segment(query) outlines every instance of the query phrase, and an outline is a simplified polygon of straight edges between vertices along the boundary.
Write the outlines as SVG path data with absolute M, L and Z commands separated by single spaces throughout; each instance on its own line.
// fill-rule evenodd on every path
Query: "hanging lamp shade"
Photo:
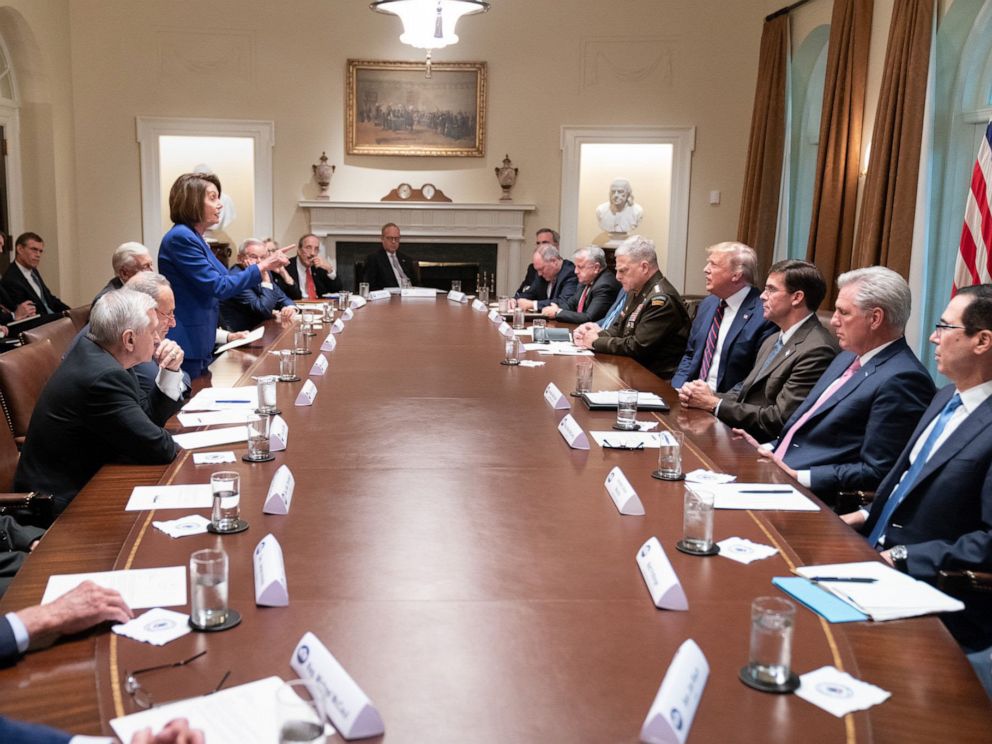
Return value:
M 490 3 L 486 0 L 377 0 L 370 3 L 370 8 L 376 12 L 392 14 L 400 17 L 404 29 L 399 41 L 417 48 L 430 50 L 443 48 L 451 44 L 456 44 L 459 39 L 455 32 L 456 23 L 462 16 L 488 11 Z

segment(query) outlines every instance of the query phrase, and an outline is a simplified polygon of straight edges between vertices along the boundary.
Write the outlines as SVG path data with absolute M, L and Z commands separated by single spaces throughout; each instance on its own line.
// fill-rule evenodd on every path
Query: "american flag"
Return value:
M 984 283 L 992 283 L 992 121 L 990 121 L 979 148 L 966 205 L 961 238 L 952 291 L 952 296 L 959 288 Z

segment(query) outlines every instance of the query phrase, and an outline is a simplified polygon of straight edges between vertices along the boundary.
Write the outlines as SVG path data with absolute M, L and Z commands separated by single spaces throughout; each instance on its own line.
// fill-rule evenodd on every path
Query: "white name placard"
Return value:
M 368 297 L 368 301 L 373 301 L 390 300 L 391 293 L 386 289 L 380 290 L 370 291 Z
M 341 333 L 345 327 L 344 322 L 341 318 L 337 318 L 331 326 L 331 334 Z
M 322 376 L 325 374 L 328 367 L 328 359 L 320 353 L 315 359 L 308 375 L 315 376 Z M 333 336 L 328 338 L 333 341 Z
M 620 468 L 615 466 L 608 474 L 605 481 L 606 488 L 614 503 L 621 514 L 628 515 L 644 515 L 645 511 L 642 503 L 632 486 Z
M 363 307 L 367 304 L 367 300 L 362 296 L 352 294 L 349 299 L 349 307 L 356 309 Z
M 333 351 L 336 346 L 336 339 L 333 330 L 325 339 L 321 344 L 320 351 Z
M 288 514 L 292 499 L 295 483 L 295 479 L 287 465 L 283 464 L 278 468 L 271 482 L 263 508 L 263 512 L 267 514 L 282 515 Z
M 566 414 L 559 423 L 558 428 L 559 432 L 571 448 L 588 450 L 590 447 L 587 435 L 585 433 L 570 414 Z
M 401 291 L 401 297 L 406 298 L 435 298 L 437 294 L 436 290 L 432 288 L 412 287 L 414 288 L 403 288 Z
M 288 438 L 288 425 L 280 415 L 274 415 L 270 425 L 270 451 L 281 451 L 286 449 Z
M 684 744 L 690 729 L 709 675 L 709 666 L 702 651 L 692 639 L 687 639 L 678 649 L 670 665 L 642 727 L 639 740 L 647 744 Z
M 558 410 L 570 410 L 570 403 L 568 399 L 554 383 L 549 383 L 544 392 L 544 397 L 549 406 L 553 409 Z
M 295 401 L 295 406 L 308 406 L 312 405 L 317 394 L 317 388 L 312 380 L 307 379 L 304 383 Z
M 270 533 L 263 538 L 256 547 L 254 554 L 255 597 L 257 605 L 282 607 L 289 605 L 288 589 L 285 572 L 283 553 L 280 545 L 274 536 Z
M 500 323 L 502 320 L 502 316 L 497 309 L 493 308 L 488 314 L 488 319 L 494 323 Z
M 688 610 L 687 598 L 679 580 L 657 537 L 651 537 L 638 551 L 636 559 L 644 580 L 648 588 L 655 606 L 662 609 L 677 610 Z
M 507 338 L 514 338 L 514 333 L 512 327 L 503 320 L 497 328 L 498 332 L 502 335 Z
M 468 299 L 466 294 L 460 291 L 450 290 L 447 296 L 448 300 L 459 303 L 466 303 Z
M 343 311 L 340 317 L 344 321 L 352 320 L 354 316 L 354 312 L 350 305 L 349 301 L 349 307 Z
M 384 725 L 381 715 L 369 698 L 335 658 L 313 633 L 307 631 L 294 649 L 290 664 L 300 678 L 312 681 L 323 694 L 328 717 L 333 725 L 345 739 L 365 738 L 384 734 Z
M 473 299 L 471 306 L 475 311 L 485 311 L 487 308 L 486 304 L 485 304 L 478 299 Z

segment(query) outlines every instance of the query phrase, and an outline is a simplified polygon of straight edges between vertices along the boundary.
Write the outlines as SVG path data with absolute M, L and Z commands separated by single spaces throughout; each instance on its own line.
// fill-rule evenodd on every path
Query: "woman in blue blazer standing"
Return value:
M 185 352 L 183 368 L 193 379 L 204 374 L 213 358 L 219 314 L 219 303 L 259 284 L 262 271 L 272 271 L 289 263 L 284 253 L 293 246 L 279 250 L 244 271 L 231 274 L 215 256 L 202 235 L 221 220 L 221 183 L 215 175 L 202 173 L 182 174 L 172 186 L 169 197 L 170 217 L 174 224 L 161 241 L 158 257 L 158 269 L 171 283 L 176 302 L 175 325 L 167 336 L 176 341 Z

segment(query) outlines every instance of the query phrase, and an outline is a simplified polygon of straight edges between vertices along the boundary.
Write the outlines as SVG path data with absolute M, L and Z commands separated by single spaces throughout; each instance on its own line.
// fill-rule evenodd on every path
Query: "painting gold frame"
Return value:
M 425 63 L 419 62 L 347 60 L 346 153 L 350 155 L 375 155 L 453 157 L 481 157 L 485 155 L 487 67 L 485 62 L 431 63 L 431 78 L 425 77 Z

